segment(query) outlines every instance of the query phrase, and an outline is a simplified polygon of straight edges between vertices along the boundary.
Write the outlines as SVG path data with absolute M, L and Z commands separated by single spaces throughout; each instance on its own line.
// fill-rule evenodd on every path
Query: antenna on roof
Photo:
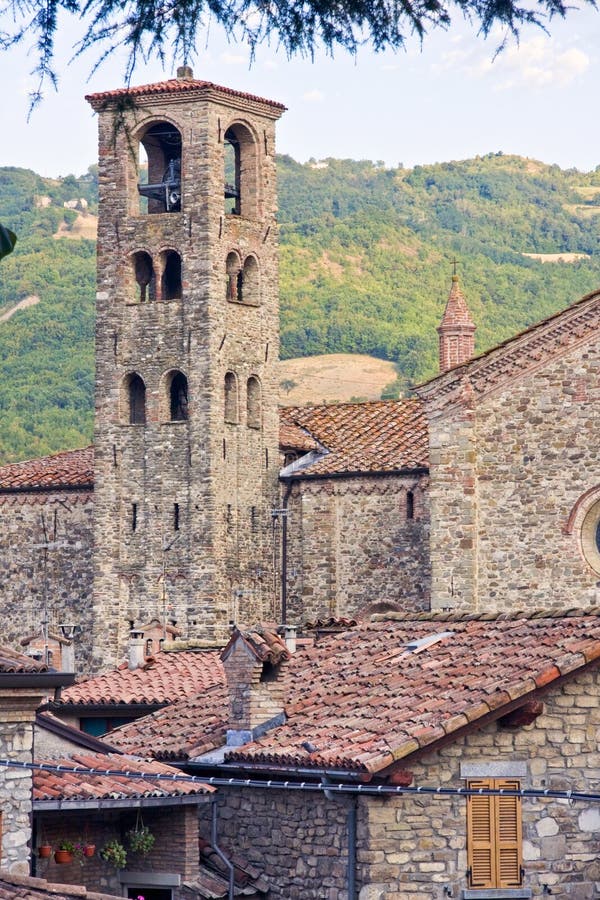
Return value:
M 43 616 L 42 619 L 42 634 L 44 642 L 43 657 L 43 663 L 49 666 L 49 614 L 48 591 L 48 550 L 65 546 L 65 544 L 56 540 L 57 536 L 58 522 L 58 510 L 54 509 L 52 520 L 52 536 L 50 537 L 43 510 L 40 516 L 43 539 L 43 543 L 34 545 L 34 549 L 42 549 L 42 564 L 43 568 L 42 591 Z

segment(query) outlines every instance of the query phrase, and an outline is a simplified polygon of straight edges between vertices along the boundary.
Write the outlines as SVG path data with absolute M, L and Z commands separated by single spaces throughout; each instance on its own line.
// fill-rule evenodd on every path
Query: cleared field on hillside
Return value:
M 354 398 L 373 400 L 380 399 L 382 390 L 396 378 L 396 371 L 393 363 L 366 355 L 350 354 L 328 354 L 316 356 L 284 360 L 279 363 L 280 401 L 283 405 L 301 405 L 313 403 L 340 401 L 348 401 Z

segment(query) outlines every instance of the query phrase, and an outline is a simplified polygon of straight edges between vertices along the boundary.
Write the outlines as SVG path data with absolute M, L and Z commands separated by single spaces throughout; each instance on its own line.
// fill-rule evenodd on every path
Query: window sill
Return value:
M 525 900 L 532 897 L 532 888 L 490 888 L 488 889 L 463 889 L 462 894 L 463 900 Z

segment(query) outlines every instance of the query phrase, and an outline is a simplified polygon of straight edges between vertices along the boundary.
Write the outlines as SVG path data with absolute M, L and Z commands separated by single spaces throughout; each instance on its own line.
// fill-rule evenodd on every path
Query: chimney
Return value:
M 60 646 L 61 658 L 61 671 L 71 673 L 75 673 L 75 645 L 74 641 L 75 637 L 81 630 L 80 626 L 72 623 L 64 623 L 59 625 L 62 638 Z
M 192 67 L 185 65 L 177 68 L 177 80 L 193 80 L 194 77 Z
M 290 654 L 296 653 L 296 646 L 297 630 L 295 626 L 287 625 L 287 623 L 284 627 L 284 641 L 287 648 Z
M 458 282 L 458 275 L 454 274 L 452 278 L 452 283 L 444 314 L 440 325 L 437 330 L 439 335 L 439 368 L 442 373 L 464 363 L 474 356 L 474 337 L 476 328 Z
M 261 629 L 250 630 L 243 633 L 235 627 L 231 638 L 221 655 L 227 682 L 229 697 L 229 718 L 226 743 L 230 746 L 240 746 L 253 740 L 271 728 L 281 724 L 285 721 L 284 705 L 285 697 L 285 684 L 281 670 L 290 658 L 290 650 L 277 634 Z
M 133 629 L 130 632 L 130 637 L 128 647 L 128 666 L 131 671 L 144 666 L 145 660 L 145 645 L 144 632 Z

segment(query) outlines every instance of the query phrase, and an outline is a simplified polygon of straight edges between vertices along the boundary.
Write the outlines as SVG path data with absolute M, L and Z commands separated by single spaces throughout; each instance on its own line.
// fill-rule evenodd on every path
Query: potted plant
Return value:
M 139 821 L 134 828 L 130 829 L 127 833 L 127 839 L 132 852 L 139 853 L 145 855 L 149 853 L 153 847 L 155 842 L 155 838 L 149 828 Z
M 96 847 L 94 843 L 85 842 L 82 849 L 83 856 L 88 858 L 94 856 Z
M 75 846 L 73 842 L 69 840 L 64 840 L 59 843 L 54 855 L 55 862 L 58 864 L 72 863 L 75 850 Z
M 46 843 L 41 843 L 38 848 L 38 857 L 44 859 L 50 858 L 52 854 L 52 848 L 50 844 Z
M 114 839 L 105 844 L 103 848 L 100 851 L 100 855 L 102 859 L 116 868 L 121 869 L 125 867 L 127 862 L 127 853 L 125 847 L 118 840 Z

